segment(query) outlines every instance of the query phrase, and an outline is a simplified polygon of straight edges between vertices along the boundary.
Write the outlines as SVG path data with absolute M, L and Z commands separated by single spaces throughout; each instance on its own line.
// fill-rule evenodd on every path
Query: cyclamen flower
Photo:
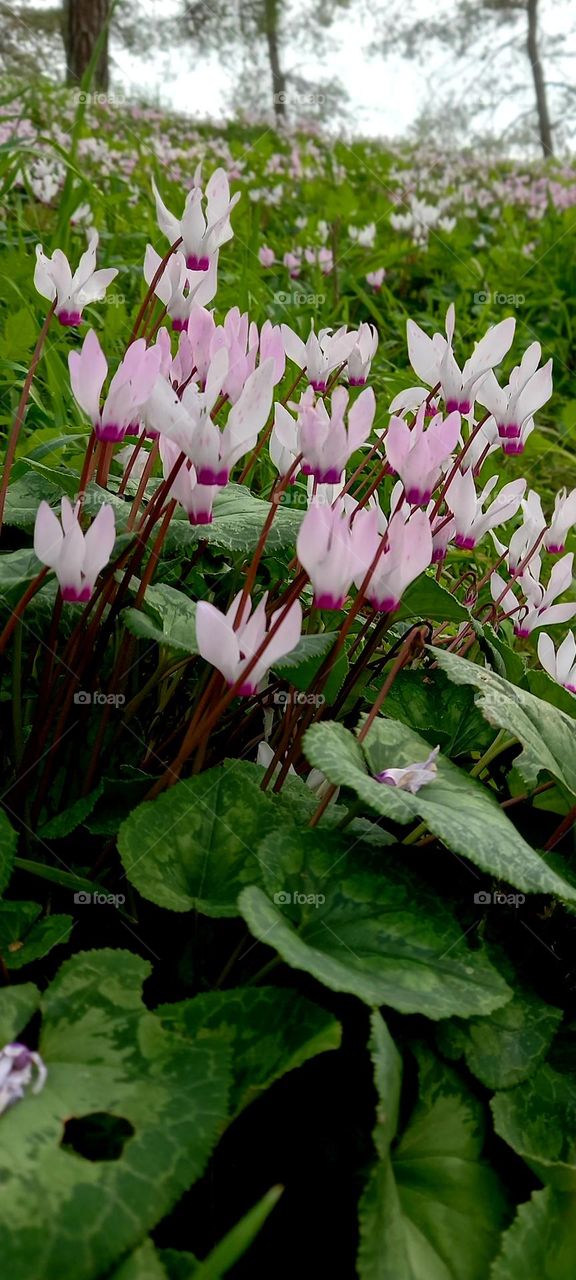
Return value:
M 50 258 L 45 255 L 41 245 L 36 246 L 36 265 L 34 275 L 34 284 L 40 295 L 52 302 L 56 302 L 55 313 L 62 325 L 75 326 L 80 324 L 84 307 L 93 302 L 100 301 L 105 297 L 106 289 L 118 274 L 118 270 L 114 268 L 96 270 L 96 253 L 99 241 L 98 233 L 94 231 L 89 242 L 88 248 L 81 257 L 78 267 L 73 275 L 67 257 L 60 249 L 56 249 Z
M 407 323 L 408 350 L 410 362 L 417 375 L 426 385 L 433 387 L 440 384 L 448 413 L 456 409 L 465 415 L 471 412 L 481 380 L 488 371 L 500 363 L 512 344 L 515 328 L 515 320 L 510 316 L 487 331 L 461 370 L 454 357 L 452 347 L 454 334 L 455 312 L 451 303 L 446 315 L 446 338 L 437 332 L 432 339 L 411 319 Z
M 352 350 L 348 359 L 347 372 L 348 381 L 350 386 L 361 386 L 365 384 L 369 375 L 372 361 L 378 346 L 378 334 L 375 326 L 368 323 L 362 323 L 359 328 L 356 343 Z
M 521 503 L 523 514 L 523 521 L 521 525 L 512 535 L 508 549 L 493 535 L 493 541 L 500 555 L 505 554 L 507 567 L 511 574 L 515 575 L 530 549 L 535 547 L 540 535 L 546 527 L 546 520 L 543 513 L 539 495 L 534 491 L 530 490 L 526 498 L 522 498 Z M 531 571 L 534 572 L 534 558 L 530 558 Z
M 351 456 L 367 440 L 371 430 L 376 407 L 375 396 L 371 388 L 366 388 L 348 410 L 349 394 L 345 388 L 339 386 L 331 396 L 330 413 L 322 400 L 315 401 L 311 388 L 302 397 L 298 410 L 298 451 L 303 454 L 301 468 L 303 475 L 313 475 L 319 483 L 337 483 Z M 283 415 L 277 417 L 275 426 L 277 437 L 285 447 L 290 448 L 293 437 L 283 433 L 287 418 Z M 347 413 L 347 425 L 343 422 Z
M 414 795 L 424 786 L 434 781 L 437 776 L 437 771 L 436 759 L 441 748 L 437 746 L 429 755 L 425 761 L 400 768 L 393 768 L 387 769 L 375 775 L 375 780 L 379 782 L 400 788 L 409 792 Z
M 404 418 L 392 417 L 384 442 L 386 456 L 390 465 L 403 481 L 407 500 L 412 505 L 427 505 L 441 477 L 443 464 L 450 457 L 460 437 L 461 421 L 459 412 L 453 412 L 444 419 L 438 414 L 425 431 L 425 407 L 421 404 L 413 427 L 409 427 Z
M 40 1093 L 47 1079 L 47 1069 L 40 1055 L 18 1042 L 7 1044 L 0 1052 L 0 1116 L 12 1106 L 24 1098 L 28 1090 L 34 1095 Z
M 172 328 L 177 332 L 186 329 L 193 305 L 203 307 L 209 304 L 215 296 L 217 289 L 218 250 L 211 257 L 208 269 L 191 271 L 187 268 L 184 254 L 177 251 L 169 258 L 160 277 L 154 287 L 154 293 L 165 306 L 172 321 Z M 146 248 L 143 271 L 147 285 L 151 285 L 162 259 L 149 243 Z
M 268 619 L 266 615 L 267 592 L 252 614 L 252 600 L 247 599 L 240 625 L 235 630 L 234 625 L 241 597 L 239 592 L 225 615 L 206 600 L 198 602 L 196 610 L 196 638 L 200 654 L 224 676 L 229 686 L 235 684 L 283 611 L 278 609 Z M 253 696 L 271 666 L 294 649 L 300 640 L 302 624 L 302 611 L 300 603 L 297 599 L 287 612 L 281 624 L 247 678 L 238 688 L 238 696 Z
M 269 450 L 271 460 L 281 476 L 286 475 L 294 465 L 299 452 L 298 425 L 285 406 L 276 401 L 274 408 L 275 415 L 274 422 L 269 442 Z M 297 464 L 292 473 L 292 482 L 301 471 L 301 465 Z
M 555 500 L 554 512 L 550 526 L 544 538 L 544 545 L 551 554 L 563 554 L 565 547 L 565 543 L 568 532 L 576 523 L 576 488 L 569 492 L 564 488 L 557 493 Z
M 452 480 L 446 496 L 446 501 L 455 519 L 455 545 L 462 549 L 473 550 L 487 531 L 505 522 L 516 514 L 526 487 L 526 480 L 522 479 L 510 482 L 504 486 L 487 509 L 483 510 L 484 504 L 498 482 L 499 476 L 492 476 L 479 495 L 477 495 L 472 469 L 463 474 L 457 470 Z
M 272 266 L 276 261 L 274 251 L 266 245 L 262 245 L 258 251 L 258 257 L 260 262 L 263 267 L 268 268 Z
M 36 517 L 34 533 L 34 551 L 39 560 L 54 571 L 58 580 L 63 600 L 76 603 L 83 603 L 90 600 L 98 575 L 108 562 L 115 542 L 115 520 L 112 505 L 104 504 L 86 533 L 82 531 L 79 521 L 79 502 L 73 507 L 67 498 L 63 496 L 61 506 L 61 523 L 46 501 L 40 503 Z
M 394 612 L 398 609 L 405 590 L 431 564 L 433 552 L 432 535 L 428 518 L 424 511 L 418 510 L 406 522 L 402 512 L 395 513 L 391 518 L 385 535 L 386 549 L 380 557 L 366 589 L 366 596 L 373 608 L 380 612 Z M 378 539 L 372 549 L 371 562 L 378 548 Z M 356 578 L 356 585 L 361 586 L 361 578 Z
M 477 391 L 477 399 L 493 414 L 501 439 L 516 441 L 520 439 L 523 446 L 522 429 L 552 395 L 552 358 L 539 370 L 538 365 L 541 355 L 541 345 L 535 341 L 526 351 L 519 366 L 512 371 L 508 385 L 501 390 L 492 369 L 487 373 Z M 521 451 L 516 447 L 515 452 Z
M 380 292 L 386 273 L 385 268 L 381 267 L 376 270 L 367 274 L 366 277 L 366 281 L 375 292 Z
M 299 250 L 296 252 L 285 252 L 283 259 L 283 264 L 288 270 L 291 278 L 296 279 L 299 277 L 301 268 L 301 251 Z
M 373 222 L 361 228 L 354 226 L 349 226 L 348 231 L 351 239 L 360 246 L 372 248 L 374 246 L 376 233 L 376 224 Z
M 562 604 L 554 603 L 558 597 L 571 587 L 573 579 L 573 553 L 568 553 L 555 563 L 549 577 L 548 585 L 545 589 L 539 582 L 540 565 L 536 566 L 535 572 L 531 573 L 528 566 L 521 579 L 521 585 L 525 600 L 520 602 L 498 573 L 493 573 L 491 579 L 491 590 L 493 601 L 499 602 L 506 615 L 515 618 L 514 630 L 517 637 L 526 638 L 539 627 L 569 622 L 576 613 L 576 602 L 569 602 Z
M 272 402 L 275 371 L 272 357 L 259 366 L 247 379 L 240 397 L 231 408 L 223 431 L 212 419 L 211 413 L 221 392 L 228 370 L 229 356 L 226 347 L 221 347 L 210 362 L 204 393 L 192 382 L 185 390 L 180 401 L 168 384 L 158 379 L 146 407 L 146 424 L 175 442 L 195 466 L 198 484 L 210 487 L 227 485 L 232 468 L 243 455 L 255 446 L 260 431 L 268 417 Z
M 71 385 L 75 400 L 91 419 L 97 438 L 109 442 L 121 442 L 127 433 L 137 434 L 140 428 L 140 410 L 151 393 L 159 373 L 163 352 L 160 344 L 147 348 L 145 339 L 141 338 L 131 344 L 112 379 L 104 405 L 100 410 L 101 391 L 108 372 L 108 365 L 95 331 L 89 330 L 80 352 L 69 352 L 69 365 Z
M 538 639 L 538 656 L 541 664 L 550 677 L 572 693 L 576 694 L 576 638 L 570 631 L 555 652 L 553 641 L 547 633 L 542 632 Z
M 359 510 L 352 521 L 340 499 L 332 506 L 314 503 L 307 512 L 301 524 L 297 540 L 297 556 L 313 584 L 315 607 L 323 609 L 341 609 L 353 581 L 362 581 L 374 555 L 378 537 L 378 519 L 376 511 Z
M 234 236 L 230 221 L 230 213 L 240 198 L 240 192 L 230 197 L 229 183 L 225 170 L 220 168 L 214 172 L 208 182 L 204 193 L 200 185 L 200 166 L 195 173 L 193 185 L 186 198 L 184 212 L 181 219 L 176 218 L 165 206 L 154 182 L 152 184 L 159 227 L 171 244 L 182 238 L 187 269 L 194 271 L 208 271 L 216 251 Z M 205 201 L 205 213 L 202 207 Z
M 282 324 L 282 332 L 286 355 L 301 369 L 305 371 L 308 381 L 316 392 L 325 392 L 330 373 L 340 365 L 346 363 L 359 338 L 355 331 L 348 334 L 345 325 L 334 333 L 329 329 L 323 329 L 317 334 L 312 330 L 305 344 L 288 325 Z
M 213 514 L 213 502 L 219 487 L 198 484 L 196 470 L 189 462 L 184 462 L 181 466 L 174 479 L 168 496 L 177 500 L 186 512 L 191 526 L 212 524 Z M 164 480 L 169 477 L 182 451 L 173 441 L 161 435 L 159 439 L 159 450 L 163 468 Z

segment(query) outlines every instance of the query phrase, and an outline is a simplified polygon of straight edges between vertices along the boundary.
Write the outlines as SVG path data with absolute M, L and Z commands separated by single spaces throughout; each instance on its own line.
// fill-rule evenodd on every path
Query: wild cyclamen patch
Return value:
M 538 1219 L 527 1240 L 562 1240 L 567 1218 L 552 1185 L 536 1191 L 510 1227 L 510 1161 L 502 1187 L 497 1164 L 505 1144 L 529 1167 L 518 1188 L 572 1178 L 570 1024 L 561 1026 L 576 891 L 569 863 L 576 795 L 573 545 L 576 505 L 564 449 L 557 497 L 537 448 L 557 438 L 551 366 L 565 386 L 567 355 L 550 351 L 551 305 L 539 343 L 518 317 L 468 298 L 454 273 L 437 267 L 438 236 L 456 239 L 486 184 L 455 161 L 452 196 L 424 191 L 423 164 L 414 167 L 414 191 L 381 220 L 366 195 L 348 212 L 344 165 L 331 161 L 327 187 L 322 140 L 289 135 L 240 148 L 222 135 L 158 135 L 134 179 L 119 159 L 108 173 L 103 139 L 80 138 L 80 160 L 99 183 L 67 192 L 57 236 L 59 170 L 45 165 L 17 198 L 40 200 L 36 285 L 40 330 L 10 360 L 10 382 L 22 381 L 4 467 L 5 549 L 0 557 L 5 781 L 0 823 L 1 1117 L 0 1183 L 6 1202 L 0 1245 L 11 1280 L 82 1280 L 212 1265 L 208 1201 L 221 1200 L 222 1161 L 211 1161 L 187 1255 L 172 1248 L 173 1212 L 226 1130 L 226 1167 L 243 1167 L 243 1196 L 230 1221 L 272 1188 L 225 1244 L 229 1261 L 277 1202 L 279 1175 L 321 1215 L 323 1198 L 308 1193 L 307 1163 L 327 1190 L 337 1269 L 356 1271 L 344 1238 L 352 1194 L 334 1227 L 333 1186 L 361 1186 L 359 1277 L 372 1280 L 374 1261 L 389 1258 L 405 1280 L 398 1240 L 423 1240 L 427 1267 L 480 1280 L 507 1250 L 530 1276 L 548 1265 L 517 1240 L 528 1214 Z M 343 1070 L 359 1155 L 326 1110 L 328 1072 Z M 364 1006 L 379 1107 L 373 1166 L 365 1179 L 372 1124 L 360 1006 Z M 284 1093 L 281 1076 L 320 1053 L 336 1062 L 344 1026 L 343 1063 L 295 1072 Z M 533 213 L 562 203 L 550 177 L 540 193 L 532 177 Z M 244 1144 L 248 1132 L 258 1159 L 256 1192 Z M 491 1113 L 500 1142 L 480 1146 Z M 28 260 L 16 285 L 34 297 Z M 497 217 L 485 214 L 484 233 L 497 236 Z M 510 174 L 499 189 L 515 208 Z M 414 317 L 398 332 L 400 305 Z M 69 952 L 56 977 L 55 948 Z M 153 187 L 148 155 L 159 158 Z M 274 1081 L 265 1109 L 257 1098 Z

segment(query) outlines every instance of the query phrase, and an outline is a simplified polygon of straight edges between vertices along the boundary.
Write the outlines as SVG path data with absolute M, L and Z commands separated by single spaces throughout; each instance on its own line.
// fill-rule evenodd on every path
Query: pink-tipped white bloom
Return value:
M 509 317 L 487 331 L 461 370 L 455 359 L 452 348 L 454 335 L 455 313 L 451 303 L 446 316 L 446 338 L 437 332 L 431 339 L 412 319 L 407 322 L 408 349 L 410 362 L 418 377 L 430 388 L 439 384 L 449 413 L 455 409 L 466 415 L 472 411 L 476 393 L 484 375 L 491 369 L 500 363 L 512 344 L 516 321 Z
M 274 251 L 266 245 L 261 245 L 258 251 L 258 257 L 262 267 L 269 268 L 276 262 Z
M 456 530 L 455 518 L 449 518 L 445 515 L 438 513 L 431 519 L 435 503 L 431 500 L 426 510 L 426 514 L 431 521 L 431 528 L 433 545 L 432 564 L 437 564 L 443 561 L 446 557 L 449 544 L 453 541 Z
M 206 601 L 198 602 L 196 610 L 196 638 L 200 654 L 224 676 L 229 686 L 236 683 L 283 611 L 278 609 L 267 619 L 266 612 L 267 592 L 252 614 L 252 600 L 247 600 L 240 625 L 235 631 L 234 625 L 241 597 L 240 592 L 225 614 Z M 257 690 L 271 666 L 294 649 L 300 640 L 302 624 L 302 611 L 300 603 L 297 599 L 287 612 L 286 616 L 247 678 L 238 689 L 238 696 L 252 696 Z
M 437 746 L 431 752 L 425 761 L 419 762 L 403 767 L 387 769 L 375 775 L 375 780 L 382 783 L 400 788 L 409 792 L 414 795 L 424 786 L 434 781 L 437 776 L 437 769 L 436 760 L 441 748 Z
M 556 651 L 551 637 L 543 631 L 538 638 L 538 656 L 541 664 L 550 677 L 572 693 L 576 694 L 576 640 L 573 633 L 569 632 Z
M 550 574 L 548 585 L 545 589 L 539 582 L 540 565 L 530 562 L 530 567 L 534 567 L 534 573 L 530 572 L 528 566 L 520 581 L 525 600 L 520 602 L 498 573 L 493 573 L 491 579 L 491 589 L 493 601 L 500 601 L 500 606 L 506 614 L 513 616 L 515 634 L 519 637 L 528 637 L 536 628 L 568 622 L 576 615 L 576 602 L 555 603 L 556 599 L 573 585 L 573 553 L 568 553 L 555 563 Z
M 259 360 L 260 364 L 271 357 L 275 361 L 274 380 L 276 386 L 281 381 L 285 373 L 286 359 L 281 327 L 272 325 L 271 320 L 265 320 L 260 332 Z
M 172 321 L 172 328 L 178 332 L 186 329 L 193 306 L 203 307 L 209 304 L 215 296 L 217 289 L 218 250 L 216 250 L 210 260 L 209 267 L 205 270 L 192 271 L 187 268 L 184 254 L 178 251 L 172 254 L 154 288 L 154 293 L 165 306 Z M 159 254 L 148 243 L 145 254 L 143 273 L 147 284 L 151 285 L 162 260 Z
M 564 552 L 567 534 L 576 523 L 576 488 L 568 493 L 566 489 L 563 489 L 556 494 L 553 518 L 544 539 L 544 545 L 551 554 L 560 554 Z
M 274 408 L 275 415 L 274 422 L 269 442 L 269 450 L 271 460 L 281 476 L 285 476 L 293 466 L 299 451 L 298 425 L 285 406 L 276 401 Z M 292 475 L 292 479 L 296 478 L 301 469 L 299 464 L 295 469 Z
M 386 271 L 382 266 L 376 270 L 368 273 L 366 276 L 366 281 L 376 293 L 381 290 L 384 279 L 386 275 Z
M 392 417 L 384 442 L 387 459 L 390 465 L 403 481 L 408 502 L 413 505 L 427 505 L 442 475 L 442 466 L 451 455 L 460 438 L 461 420 L 459 412 L 453 412 L 444 419 L 438 414 L 425 431 L 425 405 L 420 405 L 413 427 L 409 427 L 405 420 L 399 417 Z
M 315 606 L 324 609 L 341 609 L 353 581 L 362 581 L 375 552 L 378 536 L 378 519 L 376 511 L 359 510 L 351 521 L 342 501 L 338 500 L 333 506 L 313 503 L 302 521 L 297 540 L 297 554 L 313 585 Z
M 484 504 L 498 482 L 499 476 L 492 476 L 478 496 L 472 470 L 468 470 L 463 474 L 458 470 L 453 477 L 446 496 L 447 504 L 455 517 L 455 545 L 462 549 L 470 550 L 475 548 L 483 536 L 490 530 L 505 522 L 516 514 L 526 488 L 526 480 L 521 479 L 507 483 L 484 512 Z
M 176 218 L 165 206 L 154 182 L 152 182 L 159 227 L 172 245 L 181 237 L 187 269 L 194 271 L 208 271 L 216 251 L 233 237 L 230 214 L 240 197 L 240 192 L 231 197 L 226 171 L 220 167 L 214 172 L 208 182 L 204 193 L 200 185 L 200 171 L 198 167 L 194 179 L 194 183 L 186 198 L 184 212 L 181 219 Z
M 181 465 L 174 479 L 168 496 L 177 500 L 185 511 L 191 525 L 204 525 L 212 523 L 214 498 L 218 490 L 216 486 L 198 484 L 195 467 L 187 461 Z M 182 452 L 175 442 L 161 435 L 159 439 L 159 449 L 163 468 L 164 480 L 169 477 Z
M 115 542 L 115 523 L 113 507 L 108 504 L 103 505 L 86 533 L 82 531 L 79 521 L 79 503 L 73 507 L 67 498 L 63 496 L 61 506 L 61 522 L 45 500 L 40 503 L 36 517 L 34 533 L 34 551 L 40 562 L 54 570 L 59 583 L 63 600 L 70 602 L 87 602 L 91 597 L 97 577 L 109 560 Z
M 287 268 L 291 278 L 296 279 L 300 276 L 301 267 L 302 251 L 298 250 L 295 252 L 286 252 L 283 257 L 283 265 Z
M 211 486 L 227 486 L 232 468 L 239 459 L 254 446 L 271 409 L 274 380 L 274 360 L 270 359 L 259 365 L 248 378 L 239 399 L 231 408 L 224 429 L 212 420 L 211 415 L 228 373 L 229 354 L 226 347 L 220 347 L 212 358 L 207 375 L 205 390 L 201 392 L 195 383 L 190 383 L 184 391 L 181 400 L 164 380 L 158 378 L 146 406 L 146 426 L 175 442 L 195 466 L 198 485 Z
M 418 509 L 406 521 L 402 512 L 395 513 L 390 519 L 385 537 L 386 549 L 380 557 L 366 590 L 367 599 L 375 610 L 382 612 L 393 612 L 397 610 L 406 589 L 432 563 L 433 543 L 429 520 L 425 512 Z M 371 561 L 377 549 L 377 543 L 372 548 Z M 356 584 L 361 585 L 357 577 Z
M 348 358 L 347 373 L 348 382 L 350 386 L 363 386 L 367 381 L 370 371 L 372 361 L 377 349 L 379 340 L 376 327 L 368 323 L 362 323 L 359 328 L 356 342 Z
M 311 387 L 304 394 L 298 408 L 298 450 L 303 456 L 301 467 L 303 475 L 312 475 L 320 484 L 338 483 L 347 463 L 355 450 L 365 443 L 371 431 L 376 405 L 374 393 L 371 388 L 366 388 L 348 410 L 349 394 L 345 388 L 339 386 L 331 396 L 330 413 L 322 400 L 315 400 Z M 283 434 L 288 425 L 286 418 L 282 415 L 276 419 L 276 432 L 281 444 L 287 448 L 291 447 L 292 435 Z
M 33 1095 L 40 1093 L 46 1081 L 48 1073 L 45 1064 L 39 1054 L 21 1043 L 16 1042 L 5 1045 L 0 1052 L 0 1116 L 12 1106 L 23 1099 L 28 1091 Z
M 69 353 L 69 367 L 72 391 L 77 402 L 91 419 L 97 438 L 109 442 L 121 442 L 127 433 L 138 433 L 140 426 L 140 410 L 152 392 L 160 370 L 163 355 L 161 346 L 157 344 L 147 349 L 145 338 L 139 339 L 131 344 L 112 379 L 104 405 L 100 408 L 101 391 L 108 372 L 108 365 L 95 331 L 88 330 L 81 351 Z
M 500 555 L 506 554 L 506 563 L 509 571 L 512 575 L 516 575 L 522 563 L 531 549 L 535 546 L 546 526 L 546 521 L 542 509 L 541 500 L 536 491 L 530 490 L 525 498 L 520 501 L 523 514 L 523 522 L 511 537 L 508 549 L 493 535 L 493 541 Z M 534 560 L 531 556 L 529 563 L 534 574 Z M 527 564 L 526 569 L 530 572 Z
M 286 356 L 301 369 L 305 371 L 308 381 L 316 392 L 325 392 L 330 374 L 339 366 L 345 364 L 357 342 L 358 336 L 357 332 L 347 332 L 345 325 L 334 333 L 329 329 L 321 329 L 317 335 L 312 329 L 306 343 L 287 325 L 283 323 L 282 330 Z
M 505 388 L 501 389 L 492 370 L 487 373 L 477 390 L 477 398 L 494 416 L 500 436 L 505 442 L 520 442 L 523 447 L 527 433 L 523 429 L 536 412 L 547 402 L 552 394 L 552 358 L 542 368 L 538 368 L 542 347 L 535 341 L 526 351 L 519 366 L 515 367 Z M 521 452 L 517 444 L 513 452 Z M 507 452 L 512 451 L 505 446 Z
M 87 249 L 81 257 L 78 267 L 73 275 L 67 256 L 57 248 L 50 258 L 45 255 L 41 245 L 36 246 L 36 264 L 33 283 L 40 294 L 51 302 L 56 302 L 55 313 L 62 325 L 75 326 L 80 324 L 84 307 L 93 302 L 100 301 L 105 297 L 106 289 L 118 274 L 118 270 L 114 268 L 96 270 L 96 255 L 99 239 L 98 233 L 94 230 Z

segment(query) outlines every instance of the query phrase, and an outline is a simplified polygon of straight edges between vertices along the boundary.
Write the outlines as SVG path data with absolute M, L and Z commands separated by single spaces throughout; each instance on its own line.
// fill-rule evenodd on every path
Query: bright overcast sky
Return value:
M 446 53 L 437 53 L 424 66 L 396 55 L 383 59 L 367 56 L 364 50 L 373 34 L 368 25 L 354 25 L 354 37 L 350 39 L 351 16 L 344 17 L 331 28 L 333 48 L 325 63 L 320 63 L 300 45 L 296 49 L 287 48 L 284 57 L 287 69 L 297 66 L 297 70 L 311 79 L 336 76 L 342 81 L 350 97 L 349 110 L 351 127 L 358 133 L 395 137 L 405 133 L 429 100 L 436 107 L 443 88 L 457 88 L 475 73 L 472 58 L 460 66 Z M 199 117 L 221 118 L 225 112 L 225 100 L 234 80 L 233 69 L 228 69 L 214 57 L 198 58 L 198 50 L 191 44 L 184 43 L 169 54 L 152 52 L 146 59 L 135 58 L 125 50 L 114 50 L 113 81 L 126 94 L 143 95 L 161 105 Z M 568 26 L 574 27 L 575 0 L 541 0 L 541 22 L 547 36 L 561 36 Z M 563 49 L 565 59 L 547 68 L 550 80 L 572 83 L 576 56 L 576 33 L 566 37 Z M 505 129 L 521 110 L 532 105 L 528 64 L 526 60 L 527 95 L 524 102 L 503 101 L 490 122 L 495 131 Z M 179 0 L 140 0 L 143 12 L 159 19 L 180 10 Z M 430 17 L 430 0 L 416 0 L 415 9 Z M 51 4 L 54 0 L 39 0 L 43 4 Z M 504 67 L 503 82 L 507 80 Z

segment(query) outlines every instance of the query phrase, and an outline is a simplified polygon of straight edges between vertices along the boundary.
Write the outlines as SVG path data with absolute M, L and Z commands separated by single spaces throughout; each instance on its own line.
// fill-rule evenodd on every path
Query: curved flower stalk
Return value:
M 345 388 L 339 386 L 332 394 L 329 413 L 324 401 L 315 399 L 311 387 L 304 393 L 298 406 L 298 418 L 296 424 L 287 412 L 277 412 L 274 426 L 275 440 L 274 451 L 284 464 L 289 455 L 302 453 L 301 474 L 314 477 L 321 484 L 339 483 L 343 472 L 352 454 L 366 442 L 372 428 L 376 406 L 374 394 L 371 388 L 365 388 L 348 410 L 349 394 Z M 277 444 L 285 451 L 281 456 Z
M 47 1069 L 40 1055 L 21 1043 L 14 1042 L 5 1046 L 0 1052 L 0 1116 L 12 1106 L 23 1099 L 28 1091 L 33 1095 L 40 1093 L 44 1086 L 48 1075 Z
M 352 520 L 342 500 L 338 499 L 333 505 L 313 503 L 308 510 L 300 527 L 296 547 L 298 559 L 306 571 L 313 585 L 315 607 L 322 609 L 341 609 L 353 582 L 362 581 L 374 555 L 378 537 L 378 512 L 374 509 L 357 511 Z
M 364 386 L 368 379 L 373 359 L 378 347 L 379 338 L 375 326 L 365 322 L 360 325 L 357 336 L 357 340 L 348 358 L 347 371 L 348 382 L 350 386 Z
M 200 655 L 220 671 L 230 687 L 242 678 L 242 674 L 283 610 L 273 612 L 268 620 L 266 614 L 267 592 L 262 598 L 253 613 L 251 598 L 247 599 L 242 621 L 236 630 L 234 625 L 242 595 L 240 591 L 225 614 L 206 601 L 199 601 L 196 611 L 196 637 Z M 302 609 L 299 601 L 295 601 L 287 612 L 284 619 L 259 660 L 255 664 L 248 679 L 239 685 L 238 695 L 250 697 L 255 693 L 272 665 L 293 650 L 300 640 L 302 625 Z
M 141 411 L 152 391 L 159 373 L 163 353 L 161 343 L 147 349 L 145 339 L 138 339 L 130 345 L 110 383 L 107 396 L 101 409 L 100 402 L 102 388 L 108 372 L 108 365 L 94 329 L 88 331 L 80 352 L 69 352 L 69 365 L 71 385 L 75 400 L 91 419 L 98 440 L 115 443 L 122 441 L 127 433 L 138 434 L 140 430 Z
M 544 539 L 544 545 L 551 554 L 558 555 L 564 552 L 566 538 L 570 530 L 576 523 L 576 488 L 569 492 L 564 488 L 556 494 L 553 517 Z
M 569 622 L 576 615 L 576 602 L 555 603 L 556 599 L 573 585 L 573 553 L 568 553 L 553 565 L 546 589 L 540 584 L 539 577 L 527 570 L 519 581 L 525 599 L 520 602 L 498 573 L 493 573 L 491 577 L 491 590 L 493 601 L 499 602 L 505 613 L 514 617 L 514 633 L 520 638 L 526 638 L 539 627 Z M 539 576 L 540 566 L 536 566 Z
M 377 612 L 393 613 L 399 608 L 405 589 L 431 565 L 433 554 L 433 542 L 429 519 L 424 511 L 418 509 L 406 521 L 401 511 L 391 517 L 385 535 L 385 550 L 380 557 L 366 589 L 366 598 Z M 373 544 L 369 564 L 374 559 L 380 540 L 380 534 Z M 356 578 L 356 585 L 361 586 L 362 576 Z
M 341 365 L 347 362 L 358 340 L 358 332 L 348 332 L 345 325 L 333 333 L 331 329 L 321 329 L 317 336 L 313 329 L 305 343 L 287 324 L 281 326 L 286 356 L 299 368 L 304 371 L 311 387 L 317 392 L 322 393 L 326 391 L 330 374 Z
M 472 469 L 463 473 L 457 470 L 453 477 L 447 497 L 447 501 L 455 520 L 455 546 L 465 550 L 471 550 L 475 548 L 483 536 L 490 530 L 505 522 L 516 514 L 526 488 L 526 480 L 520 479 L 504 485 L 487 509 L 483 510 L 485 502 L 498 483 L 499 476 L 492 476 L 478 496 L 477 496 Z
M 495 419 L 500 437 L 504 442 L 506 452 L 521 452 L 528 432 L 523 429 L 530 425 L 533 430 L 533 416 L 550 398 L 553 390 L 552 379 L 552 358 L 540 368 L 541 346 L 535 341 L 525 352 L 520 364 L 513 369 L 508 385 L 501 389 L 492 370 L 487 373 L 476 393 L 476 398 L 488 409 Z M 512 449 L 506 447 L 511 441 Z
M 556 651 L 551 637 L 546 632 L 541 632 L 538 638 L 537 652 L 541 665 L 551 678 L 572 693 L 576 695 L 576 640 L 573 632 L 569 632 L 561 643 Z
M 154 287 L 155 296 L 164 304 L 171 319 L 173 331 L 180 332 L 186 329 L 193 306 L 207 306 L 215 297 L 217 290 L 218 250 L 214 253 L 206 270 L 188 270 L 184 253 L 176 251 L 169 259 Z M 143 271 L 145 281 L 150 287 L 162 261 L 160 256 L 149 243 L 146 248 Z
M 200 185 L 200 166 L 195 173 L 193 185 L 186 198 L 182 219 L 176 218 L 164 204 L 153 180 L 152 184 L 159 227 L 171 244 L 181 238 L 187 269 L 193 271 L 208 271 L 216 251 L 234 236 L 230 221 L 230 213 L 240 198 L 240 192 L 231 197 L 227 175 L 222 168 L 215 170 L 208 182 L 204 193 Z
M 448 414 L 456 409 L 465 416 L 472 411 L 477 391 L 483 378 L 489 370 L 500 363 L 510 348 L 515 333 L 515 319 L 509 317 L 489 329 L 476 346 L 474 351 L 461 370 L 455 359 L 452 348 L 454 335 L 455 309 L 451 303 L 446 315 L 446 337 L 438 333 L 431 338 L 411 319 L 407 323 L 408 352 L 411 365 L 418 377 L 429 387 L 440 385 Z
M 407 501 L 412 505 L 427 505 L 442 475 L 442 466 L 452 454 L 460 438 L 461 428 L 460 412 L 453 412 L 444 419 L 438 413 L 425 431 L 425 408 L 421 404 L 413 427 L 409 427 L 404 418 L 392 417 L 384 442 L 386 456 L 390 465 L 403 481 Z
M 41 245 L 36 245 L 36 265 L 34 273 L 34 284 L 40 295 L 55 304 L 55 314 L 63 326 L 77 326 L 81 323 L 83 309 L 86 305 L 104 299 L 108 287 L 118 274 L 118 270 L 114 268 L 96 270 L 96 254 L 99 241 L 98 233 L 94 230 L 87 249 L 81 257 L 77 269 L 73 274 L 68 259 L 61 249 L 56 249 L 50 258 L 45 255 Z
M 115 542 L 115 521 L 113 508 L 108 503 L 102 506 L 87 532 L 83 533 L 79 521 L 79 502 L 73 507 L 67 498 L 63 496 L 61 504 L 61 522 L 45 500 L 40 503 L 36 517 L 34 532 L 34 551 L 39 560 L 54 571 L 58 580 L 63 600 L 68 602 L 83 603 L 90 600 L 98 575 L 108 562 Z

